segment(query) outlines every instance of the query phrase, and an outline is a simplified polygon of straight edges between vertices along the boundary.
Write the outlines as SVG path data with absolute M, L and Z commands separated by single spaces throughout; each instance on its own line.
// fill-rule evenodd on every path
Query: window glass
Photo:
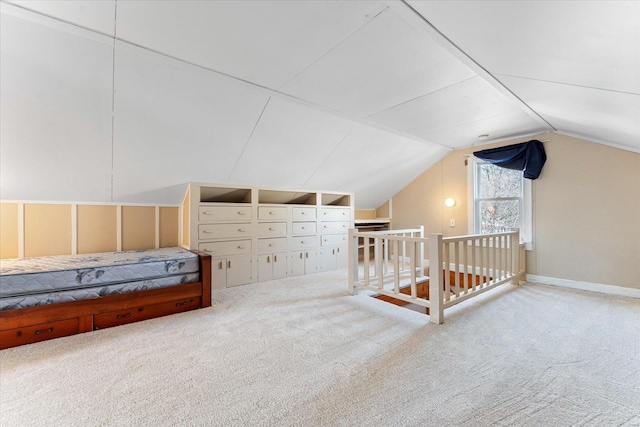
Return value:
M 520 204 L 519 200 L 506 200 L 504 201 L 494 200 L 488 201 L 480 201 L 479 205 L 480 215 L 480 233 L 485 234 L 511 231 L 520 227 Z
M 522 171 L 512 170 L 503 168 L 490 164 L 478 164 L 479 172 L 480 176 L 478 197 L 483 198 L 521 197 L 522 191 Z
M 485 163 L 476 163 L 475 208 L 475 231 L 482 234 L 504 232 L 522 228 L 523 192 L 523 176 L 522 171 L 512 170 Z

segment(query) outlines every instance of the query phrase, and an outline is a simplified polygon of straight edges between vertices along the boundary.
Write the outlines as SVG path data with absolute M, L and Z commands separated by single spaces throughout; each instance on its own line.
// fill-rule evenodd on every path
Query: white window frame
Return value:
M 520 242 L 525 244 L 525 250 L 533 250 L 533 232 L 532 219 L 533 215 L 532 192 L 532 185 L 531 180 L 523 178 L 522 189 L 522 198 L 503 198 L 504 200 L 515 199 L 519 199 L 521 212 L 520 225 Z M 475 158 L 470 158 L 468 172 L 468 199 L 469 212 L 468 229 L 475 234 L 480 234 L 480 229 L 479 218 L 476 214 L 479 208 L 479 202 L 477 197 L 479 165 L 488 163 Z

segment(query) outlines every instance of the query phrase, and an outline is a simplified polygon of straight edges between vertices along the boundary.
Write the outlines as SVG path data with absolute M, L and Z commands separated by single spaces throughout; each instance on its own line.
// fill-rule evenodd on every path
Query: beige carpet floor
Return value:
M 363 296 L 350 297 L 346 292 L 346 270 L 245 286 L 215 292 L 213 307 L 154 320 L 0 351 L 0 426 L 493 426 L 640 426 L 640 300 L 529 284 L 517 287 L 508 284 L 445 312 L 445 325 L 430 325 L 426 315 Z

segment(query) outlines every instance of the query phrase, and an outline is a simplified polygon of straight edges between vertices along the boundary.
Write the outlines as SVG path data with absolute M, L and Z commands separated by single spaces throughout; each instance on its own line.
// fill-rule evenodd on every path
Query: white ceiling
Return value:
M 188 181 L 195 181 L 355 192 L 357 207 L 377 207 L 453 149 L 480 144 L 479 135 L 489 134 L 488 141 L 555 131 L 640 153 L 640 1 L 515 1 L 244 1 L 136 1 L 130 0 L 2 1 L 1 54 L 0 192 L 3 199 L 66 200 L 177 204 Z

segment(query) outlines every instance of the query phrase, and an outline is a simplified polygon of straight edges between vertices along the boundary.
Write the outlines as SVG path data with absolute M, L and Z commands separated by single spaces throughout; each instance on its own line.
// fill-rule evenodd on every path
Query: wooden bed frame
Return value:
M 107 296 L 97 298 L 10 310 L 0 311 L 0 349 L 8 348 L 46 340 L 130 323 L 200 308 L 211 306 L 211 256 L 203 252 L 191 250 L 199 256 L 200 281 L 181 285 Z

